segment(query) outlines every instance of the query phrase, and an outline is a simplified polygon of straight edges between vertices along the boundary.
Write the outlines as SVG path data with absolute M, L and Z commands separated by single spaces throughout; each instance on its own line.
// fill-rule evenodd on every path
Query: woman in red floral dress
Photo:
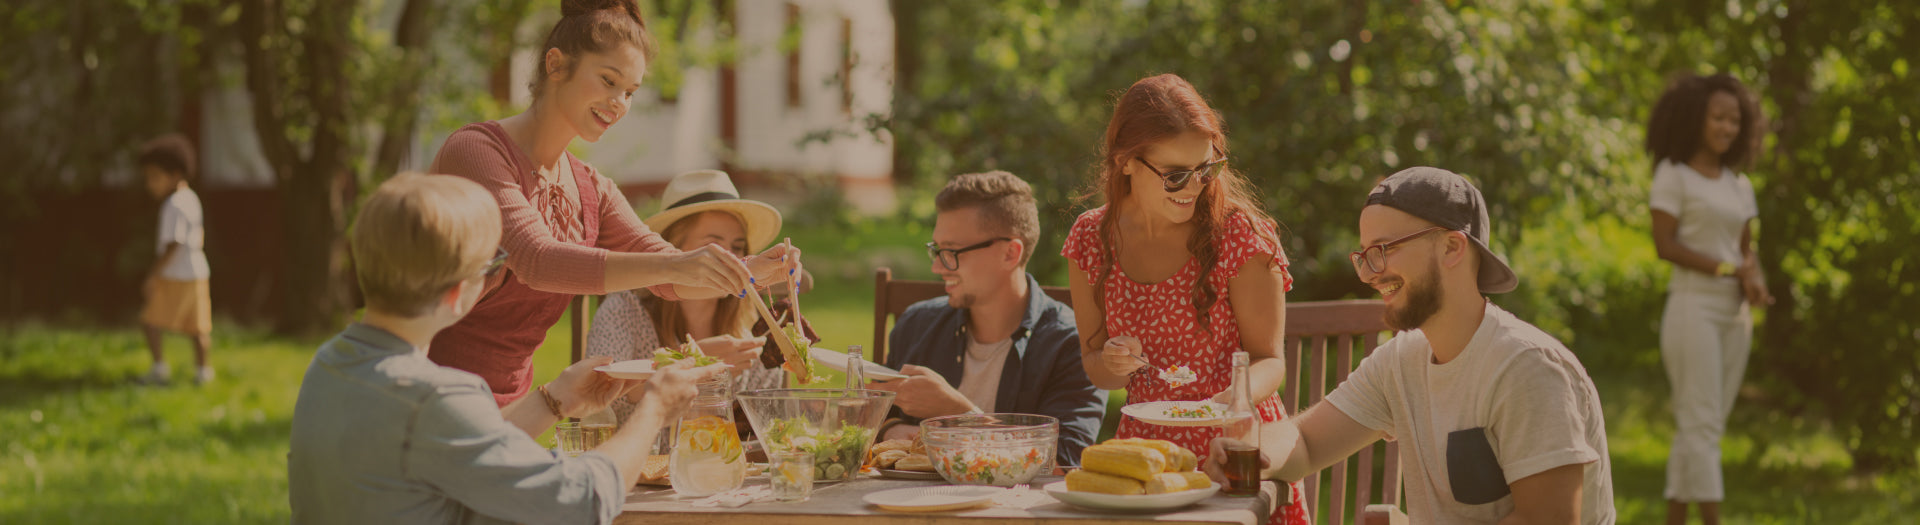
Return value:
M 1271 422 L 1285 417 L 1276 392 L 1286 376 L 1281 354 L 1286 292 L 1292 283 L 1272 220 L 1257 205 L 1245 179 L 1225 166 L 1227 150 L 1220 116 L 1185 79 L 1167 74 L 1139 80 L 1119 99 L 1105 135 L 1098 188 L 1107 205 L 1079 215 L 1065 243 L 1077 323 L 1082 339 L 1083 365 L 1094 384 L 1106 389 L 1127 388 L 1129 402 L 1208 400 L 1225 401 L 1231 378 L 1231 352 L 1243 350 L 1252 355 L 1250 377 L 1260 419 Z M 1159 427 L 1123 415 L 1118 436 L 1167 439 L 1204 456 L 1218 427 Z M 1303 501 L 1276 509 L 1270 523 L 1303 524 L 1309 522 Z M 1198 380 L 1178 386 L 1158 377 L 1158 370 L 1178 365 L 1192 369 Z

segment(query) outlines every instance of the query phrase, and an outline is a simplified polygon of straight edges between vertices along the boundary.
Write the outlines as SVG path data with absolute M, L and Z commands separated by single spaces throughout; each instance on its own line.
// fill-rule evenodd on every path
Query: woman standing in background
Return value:
M 1688 74 L 1675 79 L 1654 108 L 1647 133 L 1647 149 L 1655 162 L 1650 200 L 1654 242 L 1659 257 L 1673 265 L 1661 331 L 1662 355 L 1672 388 L 1677 430 L 1667 466 L 1668 524 L 1685 524 L 1689 504 L 1698 504 L 1704 524 L 1719 524 L 1719 504 L 1725 497 L 1719 445 L 1750 354 L 1752 323 L 1749 307 L 1772 303 L 1755 251 L 1751 225 L 1759 212 L 1751 180 L 1733 169 L 1748 166 L 1758 152 L 1763 119 L 1752 96 L 1739 81 L 1726 74 L 1703 76 Z

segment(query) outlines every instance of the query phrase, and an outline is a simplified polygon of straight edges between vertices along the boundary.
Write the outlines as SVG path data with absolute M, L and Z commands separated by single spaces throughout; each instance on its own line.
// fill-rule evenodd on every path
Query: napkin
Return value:
M 715 494 L 691 503 L 696 507 L 739 507 L 757 501 L 768 500 L 772 497 L 770 487 L 766 486 L 753 486 Z
M 1027 484 L 1019 484 L 993 497 L 992 501 L 995 506 L 1006 508 L 1025 509 L 1050 503 L 1056 500 L 1050 495 L 1041 490 L 1031 489 Z

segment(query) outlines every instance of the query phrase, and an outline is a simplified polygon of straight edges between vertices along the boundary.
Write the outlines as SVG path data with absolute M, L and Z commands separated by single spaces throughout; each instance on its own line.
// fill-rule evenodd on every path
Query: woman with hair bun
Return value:
M 1673 265 L 1660 335 L 1663 361 L 1672 387 L 1676 430 L 1667 468 L 1668 524 L 1685 524 L 1689 504 L 1698 504 L 1704 524 L 1719 524 L 1719 504 L 1724 498 L 1719 444 L 1750 353 L 1752 322 L 1749 307 L 1771 304 L 1752 235 L 1752 223 L 1758 214 L 1755 192 L 1747 177 L 1733 170 L 1748 165 L 1759 150 L 1763 118 L 1747 88 L 1728 74 L 1701 76 L 1689 74 L 1677 78 L 1660 98 L 1649 122 L 1646 148 L 1655 162 L 1650 197 L 1653 239 L 1659 257 Z
M 450 136 L 432 164 L 431 172 L 462 176 L 480 183 L 499 203 L 505 232 L 500 245 L 507 255 L 506 269 L 488 280 L 483 297 L 461 321 L 438 334 L 429 355 L 436 363 L 474 373 L 485 379 L 502 407 L 525 397 L 550 406 L 568 402 L 532 385 L 532 355 L 574 296 L 644 288 L 667 300 L 737 296 L 787 280 L 800 268 L 800 250 L 777 245 L 755 256 L 743 258 L 716 244 L 681 252 L 648 227 L 639 217 L 613 182 L 565 150 L 576 137 L 594 143 L 626 115 L 656 48 L 634 0 L 562 0 L 562 16 L 544 40 L 530 86 L 534 101 L 525 111 L 511 117 L 467 125 Z M 545 429 L 527 428 L 534 435 Z

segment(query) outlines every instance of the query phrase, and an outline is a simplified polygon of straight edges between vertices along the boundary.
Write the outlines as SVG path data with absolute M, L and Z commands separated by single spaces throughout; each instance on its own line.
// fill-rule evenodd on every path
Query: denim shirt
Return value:
M 1055 455 L 1058 466 L 1077 466 L 1081 451 L 1097 438 L 1105 408 L 1107 393 L 1093 385 L 1083 369 L 1077 328 L 1072 308 L 1046 295 L 1033 275 L 1027 274 L 1029 301 L 1019 328 L 1014 331 L 1012 350 L 1008 352 L 998 387 L 995 407 L 980 407 L 991 412 L 1049 415 L 1060 421 L 1060 436 Z M 926 367 L 940 374 L 949 384 L 958 385 L 963 379 L 968 333 L 969 310 L 950 307 L 946 296 L 915 303 L 899 316 L 889 337 L 887 365 L 897 370 L 908 364 Z M 893 416 L 918 423 L 895 408 Z
M 568 459 L 544 448 L 502 416 L 486 383 L 476 375 L 434 364 L 399 336 L 358 322 L 321 346 L 302 382 L 293 418 L 288 468 L 293 523 L 611 523 L 625 501 L 620 475 L 611 459 L 593 451 Z

